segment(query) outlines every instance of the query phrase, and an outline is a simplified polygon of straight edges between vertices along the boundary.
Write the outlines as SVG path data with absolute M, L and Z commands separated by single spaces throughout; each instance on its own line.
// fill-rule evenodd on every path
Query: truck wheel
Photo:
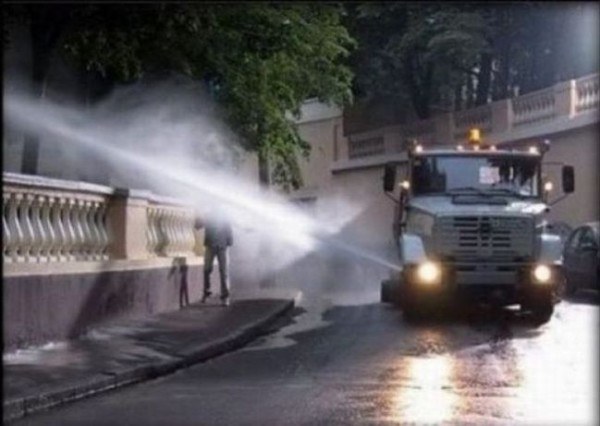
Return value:
M 545 291 L 534 294 L 526 304 L 525 308 L 530 311 L 533 319 L 536 324 L 542 324 L 549 321 L 554 311 L 554 295 L 552 291 Z
M 411 300 L 404 300 L 402 304 L 402 308 L 403 314 L 404 319 L 409 322 L 416 322 L 424 318 L 424 314 L 422 306 L 418 305 L 418 304 Z
M 421 313 L 421 312 L 413 306 L 408 305 L 410 306 L 405 306 L 403 310 L 403 316 L 406 321 L 411 322 L 415 322 L 422 318 Z
M 382 303 L 391 303 L 392 301 L 392 290 L 391 286 L 392 282 L 389 280 L 385 280 L 381 282 L 380 298 Z
M 548 322 L 553 314 L 554 308 L 553 306 L 537 306 L 532 309 L 532 315 L 534 322 L 538 324 L 542 324 Z

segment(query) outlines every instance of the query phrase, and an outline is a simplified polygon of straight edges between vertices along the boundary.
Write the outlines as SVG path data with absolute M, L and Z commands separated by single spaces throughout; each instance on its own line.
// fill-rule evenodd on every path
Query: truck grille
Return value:
M 436 246 L 440 249 L 439 254 L 447 260 L 462 261 L 478 260 L 495 261 L 506 261 L 511 262 L 524 260 L 533 254 L 534 234 L 533 222 L 530 218 L 510 217 L 468 216 L 456 216 L 452 217 L 442 217 L 437 220 L 435 230 Z

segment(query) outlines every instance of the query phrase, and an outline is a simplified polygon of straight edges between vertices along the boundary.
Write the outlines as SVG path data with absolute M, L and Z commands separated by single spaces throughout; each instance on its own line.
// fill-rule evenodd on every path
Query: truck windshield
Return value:
M 539 190 L 539 159 L 527 157 L 503 156 L 486 157 L 482 156 L 419 156 L 413 161 L 412 178 L 413 192 L 420 195 L 429 194 L 462 194 L 513 195 L 521 197 L 537 197 Z

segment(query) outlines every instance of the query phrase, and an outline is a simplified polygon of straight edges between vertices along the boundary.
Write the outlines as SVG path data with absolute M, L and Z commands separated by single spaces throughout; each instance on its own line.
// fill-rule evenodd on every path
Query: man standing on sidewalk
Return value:
M 231 226 L 226 220 L 222 218 L 211 218 L 205 225 L 205 239 L 204 243 L 205 247 L 204 268 L 204 294 L 202 300 L 203 304 L 210 297 L 212 293 L 210 289 L 210 276 L 212 272 L 215 257 L 217 258 L 219 266 L 219 271 L 221 283 L 221 301 L 223 306 L 228 306 L 230 302 L 229 263 L 227 248 L 233 244 L 233 239 Z

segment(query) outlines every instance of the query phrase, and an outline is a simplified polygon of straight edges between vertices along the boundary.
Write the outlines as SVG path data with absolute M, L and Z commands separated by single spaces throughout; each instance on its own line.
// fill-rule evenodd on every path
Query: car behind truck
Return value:
M 393 232 L 402 266 L 401 272 L 393 272 L 390 278 L 382 283 L 381 300 L 399 305 L 408 320 L 425 317 L 451 306 L 456 302 L 486 302 L 501 306 L 520 304 L 521 310 L 529 312 L 539 323 L 548 321 L 553 312 L 558 287 L 561 281 L 561 239 L 548 230 L 544 217 L 552 203 L 547 202 L 553 182 L 543 181 L 541 171 L 542 159 L 549 146 L 547 142 L 531 146 L 524 150 L 507 150 L 485 145 L 476 136 L 470 139 L 470 146 L 453 149 L 426 149 L 413 142 L 408 149 L 408 168 L 403 180 L 396 183 L 397 164 L 386 164 L 384 176 L 384 189 L 397 203 Z M 562 165 L 562 187 L 565 195 L 574 191 L 574 167 Z M 391 195 L 400 186 L 399 199 Z

